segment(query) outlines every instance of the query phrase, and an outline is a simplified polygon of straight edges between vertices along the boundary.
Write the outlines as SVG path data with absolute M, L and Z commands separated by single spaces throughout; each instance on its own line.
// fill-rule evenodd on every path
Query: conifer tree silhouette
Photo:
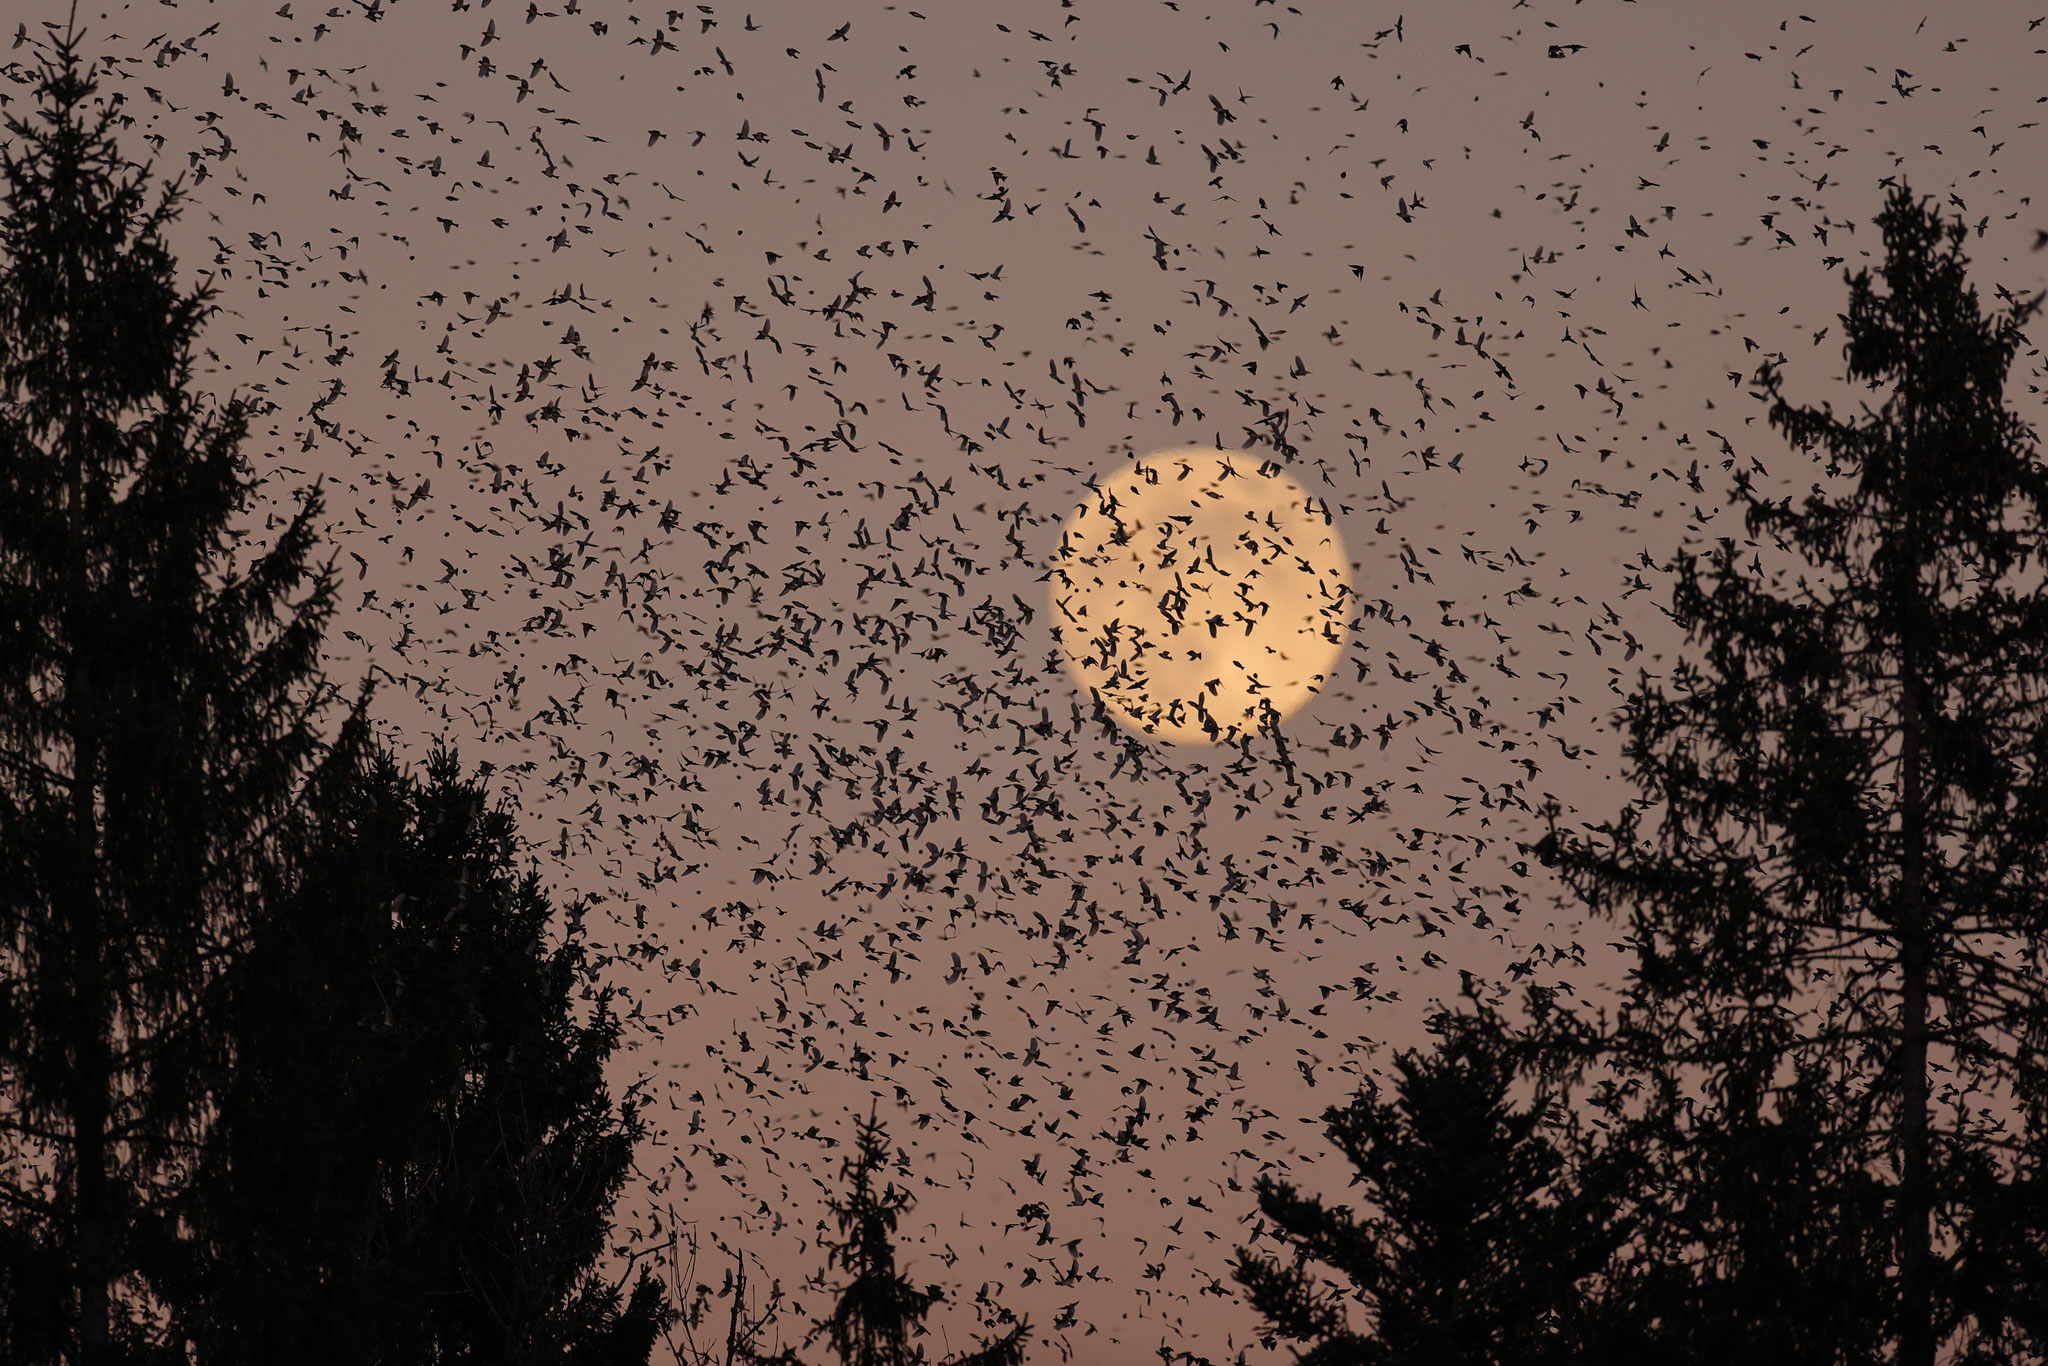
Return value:
M 841 1169 L 846 1192 L 831 1203 L 838 1234 L 825 1240 L 830 1263 L 849 1278 L 837 1295 L 832 1313 L 817 1323 L 806 1343 L 825 1335 L 840 1366 L 1021 1366 L 1030 1326 L 1005 1309 L 996 1310 L 997 1321 L 1010 1325 L 1003 1333 L 976 1348 L 940 1359 L 931 1359 L 923 1342 L 925 1317 L 945 1296 L 938 1285 L 915 1286 L 897 1266 L 894 1240 L 899 1220 L 915 1204 L 913 1194 L 888 1179 L 892 1153 L 885 1127 L 872 1113 L 858 1128 L 855 1150 Z M 758 1366 L 803 1366 L 793 1348 L 771 1355 L 749 1352 L 747 1357 Z
M 8 192 L 0 227 L 0 1195 L 0 1359 L 102 1364 L 170 1358 L 156 1309 L 191 1257 L 178 1205 L 225 1049 L 201 1006 L 238 944 L 251 887 L 305 811 L 301 796 L 324 751 L 315 727 L 330 691 L 318 675 L 318 646 L 333 603 L 332 579 L 311 564 L 319 496 L 309 492 L 273 543 L 236 565 L 227 556 L 252 485 L 239 451 L 248 418 L 239 400 L 210 411 L 188 391 L 194 343 L 210 294 L 180 292 L 161 232 L 178 209 L 175 183 L 150 205 L 145 175 L 123 162 L 73 30 L 45 53 L 35 111 L 8 120 L 0 161 Z
M 210 294 L 180 292 L 162 232 L 180 203 L 176 183 L 148 205 L 147 172 L 123 161 L 74 29 L 46 49 L 35 116 L 12 119 L 0 162 L 9 189 L 0 228 L 0 1358 L 11 1365 L 267 1361 L 644 1363 L 670 1309 L 644 1274 L 630 1294 L 596 1277 L 611 1208 L 642 1130 L 634 1100 L 613 1106 L 602 1075 L 620 1026 L 589 979 L 573 910 L 558 945 L 536 879 L 514 874 L 512 824 L 444 753 L 417 784 L 370 742 L 363 696 L 338 717 L 318 659 L 334 581 L 313 559 L 320 497 L 309 491 L 267 548 L 244 537 L 258 484 L 241 452 L 249 411 L 240 399 L 209 412 L 190 391 L 192 349 Z M 587 1022 L 570 1005 L 581 993 L 597 1000 Z
M 1274 1337 L 1300 1344 L 1302 1366 L 1520 1366 L 1619 1358 L 1622 1340 L 1600 1319 L 1598 1278 L 1629 1233 L 1628 1220 L 1610 1216 L 1605 1199 L 1584 1197 L 1569 1185 L 1567 1157 L 1544 1132 L 1542 1107 L 1514 1111 L 1506 1097 L 1514 1071 L 1497 1016 L 1483 1008 L 1477 1013 L 1439 1017 L 1442 1044 L 1430 1055 L 1411 1049 L 1397 1056 L 1394 1099 L 1382 1100 L 1375 1084 L 1324 1116 L 1330 1140 L 1351 1164 L 1369 1210 L 1333 1205 L 1286 1182 L 1262 1174 L 1256 1186 L 1260 1211 L 1294 1252 L 1285 1262 L 1240 1246 L 1234 1274 Z M 1369 1304 L 1369 1323 L 1351 1323 L 1344 1304 L 1355 1299 Z M 1336 1282 L 1318 1278 L 1313 1263 L 1337 1274 Z
M 629 1298 L 598 1275 L 612 1208 L 645 1127 L 633 1097 L 614 1107 L 603 1071 L 621 1033 L 606 990 L 593 984 L 580 933 L 582 907 L 572 907 L 556 946 L 552 910 L 534 872 L 518 873 L 513 821 L 445 748 L 434 753 L 421 782 L 379 750 L 321 795 L 327 821 L 230 978 L 224 1015 L 239 1048 L 201 1176 L 210 1196 L 203 1226 L 217 1267 L 191 1316 L 202 1365 L 278 1361 L 352 1363 L 471 1362 L 643 1366 L 672 1311 L 644 1267 Z M 594 999 L 588 1019 L 577 1019 L 576 997 Z
M 1644 1308 L 1667 1327 L 1667 1360 L 1935 1363 L 1938 1350 L 1985 1363 L 2042 1351 L 2041 1167 L 2048 934 L 2048 609 L 2037 580 L 2048 480 L 2029 428 L 2004 402 L 2007 376 L 2038 298 L 1985 316 L 1966 277 L 1965 229 L 1899 184 L 1878 216 L 1885 262 L 1848 278 L 1847 376 L 1875 395 L 1858 418 L 1786 401 L 1776 359 L 1757 374 L 1772 426 L 1826 469 L 1804 500 L 1765 497 L 1737 470 L 1748 539 L 1681 555 L 1672 615 L 1706 657 L 1674 668 L 1668 691 L 1646 677 L 1628 705 L 1625 757 L 1645 797 L 1587 838 L 1552 829 L 1535 848 L 1598 914 L 1625 919 L 1638 963 L 1612 1030 L 1601 1024 L 1609 1058 L 1647 1084 L 1627 1122 L 1671 1179 L 1653 1243 L 1666 1279 Z M 1982 1111 L 2002 1095 L 2018 1113 L 2017 1134 Z M 1583 1027 L 1555 1009 L 1536 1028 L 1561 1038 Z M 1794 585 L 1764 555 L 1798 556 L 1805 568 Z

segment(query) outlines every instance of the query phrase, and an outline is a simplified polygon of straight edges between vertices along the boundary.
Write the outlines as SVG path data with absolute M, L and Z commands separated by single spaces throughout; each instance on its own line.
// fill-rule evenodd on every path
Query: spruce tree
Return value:
M 614 1106 L 603 1073 L 621 1033 L 607 990 L 593 985 L 575 905 L 559 925 L 534 871 L 518 872 L 515 824 L 445 748 L 431 756 L 422 782 L 378 750 L 333 782 L 317 843 L 295 862 L 295 886 L 276 896 L 230 980 L 223 1015 L 239 1049 L 200 1177 L 211 1198 L 201 1217 L 214 1267 L 187 1315 L 201 1366 L 270 1362 L 643 1365 L 671 1315 L 661 1287 L 643 1270 L 629 1297 L 599 1274 L 613 1207 L 645 1128 L 634 1099 Z
M 935 1360 L 926 1353 L 924 1319 L 945 1298 L 939 1285 L 916 1286 L 897 1265 L 894 1239 L 901 1217 L 916 1203 L 910 1191 L 888 1179 L 893 1154 L 884 1125 L 871 1114 L 858 1128 L 854 1153 L 842 1165 L 845 1193 L 830 1201 L 837 1233 L 827 1237 L 828 1269 L 836 1268 L 849 1278 L 836 1296 L 832 1313 L 816 1323 L 807 1343 L 823 1334 L 841 1366 L 1021 1366 L 1030 1326 L 1006 1309 L 996 1310 L 997 1321 L 1009 1325 L 1003 1333 L 973 1349 Z M 743 1355 L 754 1366 L 802 1366 L 793 1348 L 771 1356 L 748 1349 Z
M 1328 1138 L 1350 1163 L 1370 1209 L 1333 1206 L 1285 1181 L 1262 1175 L 1256 1185 L 1259 1211 L 1294 1252 L 1285 1262 L 1240 1246 L 1234 1274 L 1271 1335 L 1300 1345 L 1298 1359 L 1306 1366 L 1519 1366 L 1614 1358 L 1626 1341 L 1608 1329 L 1599 1312 L 1600 1279 L 1629 1233 L 1627 1217 L 1570 1185 L 1567 1156 L 1546 1133 L 1544 1104 L 1517 1111 L 1507 1101 L 1514 1070 L 1499 1018 L 1483 1008 L 1477 1013 L 1438 1018 L 1442 1043 L 1428 1056 L 1412 1049 L 1397 1055 L 1393 1099 L 1383 1101 L 1376 1083 L 1324 1115 Z M 1370 1323 L 1354 1326 L 1344 1309 L 1354 1299 L 1369 1305 Z M 1315 1263 L 1336 1275 L 1324 1280 Z
M 331 572 L 312 563 L 320 498 L 309 492 L 267 549 L 242 537 L 256 510 L 241 401 L 208 411 L 190 391 L 192 349 L 210 294 L 180 291 L 162 232 L 180 202 L 175 182 L 149 206 L 146 169 L 123 162 L 73 31 L 45 57 L 37 117 L 11 120 L 0 258 L 0 1361 L 31 1363 L 247 1361 L 644 1363 L 670 1315 L 660 1287 L 644 1274 L 630 1293 L 598 1277 L 610 1212 L 643 1129 L 634 1102 L 613 1106 L 602 1076 L 621 1026 L 591 982 L 574 911 L 559 937 L 535 878 L 514 873 L 512 822 L 442 754 L 419 785 L 367 742 L 366 692 L 326 742 L 318 650 L 334 602 Z
M 150 204 L 146 172 L 123 161 L 109 131 L 114 118 L 68 30 L 45 54 L 33 112 L 9 119 L 0 158 L 7 199 L 0 221 L 0 1196 L 0 1358 L 100 1366 L 170 1353 L 160 1327 L 163 1286 L 183 1275 L 192 1249 L 181 1228 L 180 1199 L 225 1050 L 202 1005 L 240 942 L 250 894 L 304 809 L 299 797 L 321 754 L 318 645 L 333 602 L 332 578 L 311 563 L 320 498 L 309 492 L 270 546 L 231 556 L 254 483 L 239 451 L 248 420 L 239 400 L 211 409 L 190 392 L 193 344 L 211 295 L 180 289 L 162 231 L 178 211 L 176 183 Z
M 1773 428 L 1824 463 L 1828 480 L 1798 502 L 1760 495 L 1745 470 L 1736 475 L 1750 543 L 1681 553 L 1672 615 L 1706 659 L 1674 668 L 1668 691 L 1645 676 L 1626 709 L 1626 759 L 1644 798 L 1585 838 L 1553 829 L 1536 847 L 1599 915 L 1625 918 L 1638 963 L 1607 1043 L 1617 1064 L 1661 1083 L 1631 1123 L 1656 1126 L 1681 1188 L 1670 1192 L 1660 1247 L 1692 1247 L 1690 1272 L 1667 1285 L 1663 1317 L 1699 1326 L 1685 1360 L 1745 1354 L 1818 1363 L 1877 1360 L 1931 1366 L 1943 1344 L 1979 1354 L 1995 1339 L 2040 1353 L 2039 1317 L 2006 1310 L 2047 1296 L 2025 1164 L 2044 1149 L 2039 1106 L 2023 1104 L 2017 1134 L 1972 1111 L 1978 1097 L 2039 1098 L 2048 1093 L 2037 1047 L 2048 1015 L 2040 984 L 2048 931 L 2048 728 L 2041 724 L 2048 618 L 2037 562 L 2048 484 L 2030 429 L 2003 401 L 2008 372 L 2037 299 L 1985 316 L 1966 277 L 1965 229 L 1897 185 L 1878 216 L 1884 264 L 1848 277 L 1847 377 L 1875 395 L 1854 417 L 1786 401 L 1776 360 L 1757 374 Z M 1796 583 L 1762 560 L 1771 549 L 1805 562 Z M 2031 1284 L 1996 1280 L 2030 1267 Z

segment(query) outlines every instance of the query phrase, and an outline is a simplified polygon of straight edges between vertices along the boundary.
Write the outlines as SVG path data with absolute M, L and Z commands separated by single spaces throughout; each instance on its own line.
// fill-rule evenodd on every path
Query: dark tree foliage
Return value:
M 517 873 L 514 823 L 446 750 L 436 752 L 421 783 L 380 751 L 326 795 L 330 823 L 301 863 L 298 884 L 256 928 L 250 952 L 233 973 L 225 1012 L 239 1051 L 202 1176 L 217 1194 L 203 1226 L 218 1260 L 192 1317 L 201 1363 L 573 1363 L 579 1366 L 642 1366 L 671 1315 L 660 1285 L 643 1270 L 629 1297 L 598 1275 L 613 1206 L 645 1128 L 633 1098 L 614 1106 L 603 1073 L 621 1033 L 606 990 L 593 990 L 575 906 L 555 948 L 551 907 L 534 872 Z M 577 997 L 595 999 L 586 1020 Z
M 2004 404 L 2004 382 L 2037 299 L 1986 317 L 1966 279 L 1965 230 L 1897 186 L 1878 217 L 1885 263 L 1848 278 L 1847 377 L 1877 397 L 1854 418 L 1785 401 L 1776 362 L 1757 376 L 1773 428 L 1824 462 L 1828 480 L 1800 502 L 1763 497 L 1737 472 L 1749 541 L 1681 555 L 1672 615 L 1706 659 L 1674 667 L 1668 692 L 1645 677 L 1628 705 L 1626 759 L 1645 797 L 1587 839 L 1552 828 L 1536 849 L 1598 914 L 1625 918 L 1639 963 L 1606 1044 L 1611 1062 L 1651 1083 L 1621 1115 L 1674 1183 L 1653 1234 L 1665 1281 L 1643 1309 L 1667 1328 L 1669 1359 L 1933 1363 L 1944 1344 L 1964 1361 L 2004 1361 L 2043 1351 L 2041 1222 L 2043 963 L 2048 937 L 2048 728 L 2041 723 L 2048 623 L 2037 558 L 2048 487 L 2030 429 Z M 1790 585 L 1763 555 L 1797 555 L 1811 571 Z M 1982 1108 L 2002 1096 L 2019 1131 Z
M 1776 1118 L 1746 1117 L 1703 1132 L 1672 1120 L 1689 1112 L 1670 1090 L 1601 1149 L 1598 1175 L 1581 1177 L 1585 1187 L 1634 1212 L 1639 1233 L 1626 1264 L 1615 1272 L 1603 1313 L 1614 1341 L 1638 1344 L 1638 1351 L 1609 1359 L 1672 1362 L 1878 1362 L 1886 1318 L 1887 1192 L 1872 1173 L 1829 1161 L 1835 1109 L 1843 1102 L 1832 1077 L 1811 1070 L 1778 1090 Z
M 33 114 L 9 119 L 0 154 L 7 199 L 0 225 L 0 1360 L 98 1363 L 159 1359 L 167 1350 L 152 1313 L 191 1256 L 177 1204 L 224 1054 L 200 1006 L 240 941 L 248 894 L 303 811 L 298 797 L 320 757 L 318 647 L 332 604 L 332 581 L 310 564 L 319 499 L 310 493 L 268 549 L 233 564 L 228 553 L 254 485 L 239 452 L 247 417 L 239 400 L 210 411 L 188 392 L 193 346 L 210 295 L 180 290 L 162 232 L 178 209 L 175 183 L 153 204 L 111 139 L 109 111 L 69 32 L 45 56 Z
M 825 1240 L 830 1264 L 850 1278 L 839 1292 L 832 1313 L 816 1325 L 807 1342 L 824 1334 L 841 1366 L 1021 1366 L 1030 1326 L 1005 1308 L 994 1315 L 1008 1330 L 975 1348 L 936 1361 L 927 1355 L 924 1320 L 945 1295 L 939 1285 L 915 1286 L 897 1266 L 894 1239 L 899 1220 L 915 1204 L 911 1192 L 887 1179 L 892 1153 L 884 1125 L 871 1115 L 859 1125 L 855 1151 L 841 1169 L 847 1191 L 831 1203 L 838 1234 Z M 745 1355 L 758 1366 L 802 1366 L 791 1348 L 772 1356 L 749 1351 Z
M 117 147 L 72 31 L 46 56 L 35 117 L 12 120 L 0 160 L 9 191 L 0 230 L 0 1361 L 28 1363 L 239 1361 L 644 1363 L 669 1314 L 661 1288 L 643 1275 L 629 1295 L 595 1275 L 610 1212 L 642 1130 L 633 1102 L 614 1108 L 602 1077 L 620 1027 L 589 979 L 574 912 L 558 948 L 536 879 L 514 875 L 512 823 L 442 754 L 419 785 L 368 746 L 361 702 L 324 744 L 320 641 L 334 601 L 330 571 L 311 564 L 319 499 L 309 493 L 267 550 L 250 547 L 237 529 L 260 512 L 239 400 L 209 412 L 190 393 L 192 350 L 209 295 L 180 291 L 162 233 L 179 203 L 174 183 L 153 207 Z
M 1382 1101 L 1376 1084 L 1324 1116 L 1330 1140 L 1351 1163 L 1371 1211 L 1335 1206 L 1267 1175 L 1257 1181 L 1259 1210 L 1294 1251 L 1285 1263 L 1239 1247 L 1235 1276 L 1272 1336 L 1303 1345 L 1297 1358 L 1306 1366 L 1510 1366 L 1620 1359 L 1625 1340 L 1603 1317 L 1601 1278 L 1630 1229 L 1603 1195 L 1572 1188 L 1567 1159 L 1544 1132 L 1544 1105 L 1516 1112 L 1507 1099 L 1515 1068 L 1496 1016 L 1484 1010 L 1475 1015 L 1439 1017 L 1445 1040 L 1430 1057 L 1411 1050 L 1396 1057 L 1395 1099 Z M 1344 1310 L 1353 1298 L 1370 1305 L 1370 1326 L 1352 1327 Z M 1312 1263 L 1335 1273 L 1335 1282 L 1320 1279 Z

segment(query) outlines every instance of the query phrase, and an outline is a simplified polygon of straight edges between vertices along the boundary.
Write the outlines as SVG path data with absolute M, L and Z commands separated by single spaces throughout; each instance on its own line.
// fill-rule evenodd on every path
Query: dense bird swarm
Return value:
M 922 1182 L 906 1255 L 953 1290 L 956 1346 L 982 1289 L 1089 1363 L 1141 1353 L 1264 1357 L 1227 1267 L 1261 1171 L 1328 1167 L 1318 1117 L 1462 985 L 1561 984 L 1597 996 L 1616 963 L 1528 858 L 1544 801 L 1605 816 L 1616 806 L 1609 713 L 1673 648 L 1665 568 L 1682 541 L 1714 538 L 1737 469 L 1803 491 L 1817 469 L 1764 428 L 1757 365 L 1784 357 L 1810 397 L 1839 381 L 1841 274 L 1871 263 L 1884 178 L 1905 177 L 1970 223 L 1981 278 L 2038 288 L 2039 76 L 2048 30 L 2019 10 L 1537 1 L 1442 5 L 1228 2 L 776 5 L 406 0 L 180 3 L 79 10 L 132 152 L 185 177 L 194 203 L 173 235 L 187 270 L 220 288 L 205 383 L 255 399 L 254 456 L 278 498 L 323 479 L 344 589 L 335 672 L 378 678 L 377 716 L 416 750 L 443 736 L 516 798 L 547 882 L 598 902 L 590 920 L 629 1005 L 626 1071 L 656 1120 L 617 1242 L 717 1281 L 724 1247 L 791 1285 L 819 1266 L 825 1205 L 857 1118 L 877 1099 Z M 1063 669 L 1050 600 L 1064 524 L 1099 477 L 1151 450 L 1196 443 L 1279 464 L 1324 505 L 1352 555 L 1348 644 L 1317 698 L 1277 729 L 1228 746 L 1169 745 L 1117 724 Z M 15 35 L 18 82 L 45 17 Z

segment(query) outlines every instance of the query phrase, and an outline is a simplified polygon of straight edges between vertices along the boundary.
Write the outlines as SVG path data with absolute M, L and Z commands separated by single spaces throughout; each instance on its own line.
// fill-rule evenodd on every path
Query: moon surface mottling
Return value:
M 1054 622 L 1069 668 L 1121 723 L 1175 744 L 1229 743 L 1268 728 L 1305 705 L 1335 665 L 1346 643 L 1351 590 L 1341 538 L 1329 511 L 1279 465 L 1241 452 L 1189 447 L 1163 450 L 1140 458 L 1100 482 L 1068 522 L 1051 577 Z

